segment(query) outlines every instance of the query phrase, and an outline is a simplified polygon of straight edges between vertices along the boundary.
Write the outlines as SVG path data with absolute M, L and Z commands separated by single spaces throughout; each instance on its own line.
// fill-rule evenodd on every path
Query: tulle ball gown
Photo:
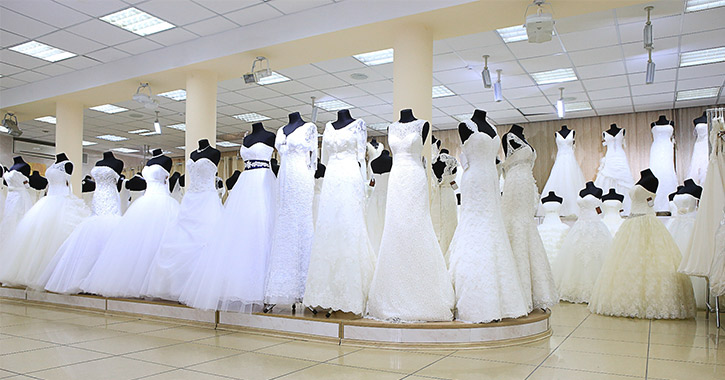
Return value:
M 629 192 L 634 183 L 626 153 L 624 150 L 625 143 L 624 142 L 625 130 L 621 128 L 615 136 L 606 131 L 602 133 L 603 139 L 603 145 L 607 148 L 605 156 L 601 160 L 597 175 L 594 182 L 595 186 L 604 189 L 614 188 L 616 192 L 625 196 L 623 203 L 625 215 L 629 213 L 630 203 Z
M 676 271 L 682 257 L 675 242 L 662 222 L 658 220 L 652 207 L 648 206 L 648 198 L 654 199 L 655 193 L 649 191 L 640 185 L 636 185 L 631 191 L 632 207 L 630 217 L 624 221 L 613 241 L 612 248 L 603 265 L 591 296 L 589 310 L 597 314 L 652 319 L 673 319 L 690 318 L 695 316 L 695 302 L 692 286 L 688 277 Z
M 346 312 L 360 315 L 364 313 L 370 285 L 374 271 L 375 255 L 369 241 L 365 219 L 365 179 L 359 168 L 364 167 L 366 132 L 366 125 L 360 118 L 339 129 L 334 128 L 333 123 L 327 123 L 323 134 L 322 161 L 326 168 L 313 240 L 303 303 L 307 306 Z
M 246 165 L 229 194 L 221 214 L 211 235 L 211 242 L 192 272 L 180 297 L 180 302 L 199 309 L 244 312 L 260 311 L 264 303 L 265 287 L 274 221 L 275 205 L 275 187 L 276 179 L 270 167 L 270 160 L 274 148 L 259 141 L 250 147 L 242 146 L 239 151 Z
M 139 297 L 146 277 L 165 233 L 175 220 L 179 211 L 179 203 L 170 196 L 168 181 L 169 173 L 160 165 L 154 164 L 143 168 L 142 173 L 147 185 L 144 195 L 132 203 L 113 232 L 88 276 L 81 286 L 83 292 L 98 294 L 109 297 Z
M 93 193 L 92 204 L 92 216 L 78 226 L 58 250 L 43 276 L 45 281 L 45 289 L 52 292 L 68 294 L 81 292 L 80 286 L 91 270 L 112 233 L 117 227 L 121 219 L 120 198 L 117 188 L 117 183 L 119 176 L 112 168 L 104 166 L 96 166 L 91 171 L 91 175 L 96 183 L 96 189 Z
M 472 133 L 461 146 L 467 162 L 461 180 L 461 206 L 460 219 L 449 249 L 450 266 L 449 271 L 453 280 L 456 300 L 457 320 L 475 323 L 485 323 L 505 318 L 515 318 L 527 314 L 527 303 L 519 279 L 515 261 L 503 220 L 495 159 L 500 146 L 500 139 L 497 134 L 492 138 L 488 134 L 478 131 L 478 127 L 470 121 L 465 121 Z
M 649 165 L 651 172 L 659 179 L 659 184 L 654 202 L 654 210 L 657 212 L 664 212 L 669 211 L 669 194 L 675 192 L 677 187 L 677 178 L 674 166 L 674 144 L 673 139 L 674 127 L 671 125 L 659 125 L 655 124 L 650 128 L 653 136 L 653 142 L 650 149 Z
M 565 138 L 560 132 L 555 132 L 555 140 L 557 148 L 557 152 L 555 160 L 548 179 L 541 193 L 547 195 L 551 190 L 564 199 L 563 200 L 560 211 L 560 215 L 565 216 L 573 216 L 578 215 L 578 209 L 577 202 L 579 190 L 583 188 L 586 181 L 574 153 L 574 131 L 570 131 Z M 545 212 L 540 205 L 538 214 L 542 216 Z
M 385 221 L 375 272 L 370 289 L 367 307 L 367 315 L 374 319 L 394 321 L 445 321 L 453 319 L 452 310 L 455 304 L 455 297 L 451 280 L 432 225 L 428 192 L 427 170 L 420 155 L 423 149 L 422 130 L 427 121 L 415 120 L 410 122 L 396 122 L 390 125 L 388 142 L 394 157 L 389 179 Z
M 0 220 L 0 241 L 7 243 L 17 227 L 22 218 L 32 206 L 33 204 L 29 190 L 28 179 L 24 174 L 19 171 L 13 170 L 4 173 L 3 178 L 7 184 L 7 194 L 5 198 L 3 216 Z M 7 262 L 8 257 L 6 252 L 0 247 L 0 258 Z
M 570 230 L 570 226 L 562 222 L 560 218 L 560 210 L 561 204 L 557 202 L 546 202 L 541 204 L 541 207 L 544 211 L 544 218 L 541 224 L 537 225 L 537 229 L 544 245 L 549 263 L 553 265 L 559 253 L 565 237 Z
M 603 213 L 602 216 L 602 220 L 608 229 L 612 237 L 614 237 L 624 220 L 620 213 L 623 207 L 623 202 L 616 199 L 607 199 L 602 202 L 601 208 Z
M 578 199 L 579 211 L 579 218 L 571 228 L 563 242 L 561 249 L 552 267 L 561 300 L 576 303 L 584 303 L 589 302 L 592 290 L 600 272 L 605 258 L 609 253 L 612 243 L 612 238 L 610 232 L 597 213 L 596 208 L 601 205 L 601 201 L 593 195 L 589 194 Z
M 82 200 L 72 194 L 69 183 L 71 174 L 65 171 L 67 167 L 72 167 L 69 161 L 61 161 L 48 167 L 45 174 L 48 181 L 48 194 L 39 200 L 23 217 L 5 247 L 5 260 L 0 276 L 0 282 L 27 286 L 34 289 L 43 289 L 42 275 L 58 249 L 66 239 L 81 222 L 90 215 L 90 211 Z

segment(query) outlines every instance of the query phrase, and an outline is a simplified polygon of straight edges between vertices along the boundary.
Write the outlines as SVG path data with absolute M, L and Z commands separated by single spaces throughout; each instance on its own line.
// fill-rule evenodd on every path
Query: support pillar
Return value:
M 82 192 L 81 183 L 83 176 L 83 114 L 84 108 L 82 103 L 68 100 L 60 100 L 56 102 L 56 123 L 55 140 L 56 154 L 61 153 L 65 153 L 73 164 L 74 166 L 71 178 L 71 184 L 74 194 L 80 197 Z
M 198 141 L 202 139 L 207 139 L 212 146 L 216 146 L 217 116 L 216 102 L 217 98 L 217 74 L 214 72 L 197 70 L 188 73 L 186 79 L 186 114 L 185 123 L 186 127 L 185 140 L 185 158 L 189 158 L 191 152 L 198 148 Z

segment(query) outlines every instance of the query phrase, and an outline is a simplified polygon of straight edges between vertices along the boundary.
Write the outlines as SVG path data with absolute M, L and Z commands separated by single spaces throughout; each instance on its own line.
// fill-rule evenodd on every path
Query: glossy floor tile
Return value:
M 694 320 L 676 321 L 655 321 L 607 317 L 590 314 L 584 305 L 562 303 L 552 310 L 552 336 L 546 339 L 517 346 L 482 349 L 441 350 L 413 349 L 402 350 L 365 348 L 201 327 L 179 322 L 175 323 L 52 307 L 0 299 L 0 379 L 162 380 L 275 379 L 409 380 L 442 379 L 592 379 L 677 379 L 696 380 L 725 379 L 725 330 L 715 328 L 714 319 L 706 320 L 702 312 Z

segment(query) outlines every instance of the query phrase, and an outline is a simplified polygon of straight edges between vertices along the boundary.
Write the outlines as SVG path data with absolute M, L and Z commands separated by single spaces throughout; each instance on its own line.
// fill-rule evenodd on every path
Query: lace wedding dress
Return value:
M 92 200 L 92 216 L 79 225 L 57 251 L 42 278 L 46 290 L 57 293 L 70 294 L 79 293 L 81 284 L 85 279 L 98 258 L 113 231 L 116 230 L 121 219 L 120 200 L 117 184 L 119 176 L 113 169 L 105 166 L 95 166 L 90 173 L 96 184 Z
M 687 177 L 693 179 L 697 184 L 701 185 L 705 182 L 708 164 L 708 152 L 709 148 L 708 143 L 708 125 L 705 123 L 700 123 L 695 126 L 694 132 L 696 136 L 696 140 L 694 144 L 693 150 Z
M 434 175 L 434 183 L 431 196 L 432 200 L 431 205 L 431 215 L 436 236 L 439 243 L 440 247 L 446 258 L 446 264 L 448 260 L 447 252 L 458 222 L 457 207 L 457 199 L 452 184 L 455 180 L 457 174 L 452 171 L 457 168 L 458 162 L 454 157 L 446 153 L 440 153 L 434 162 L 439 159 L 446 164 L 440 180 Z
M 366 210 L 366 224 L 370 242 L 374 252 L 377 256 L 379 249 L 382 236 L 385 218 L 387 193 L 389 178 L 389 172 L 378 174 L 373 173 L 374 185 L 371 193 L 367 201 Z
M 532 171 L 536 155 L 532 147 L 512 133 L 507 133 L 505 144 L 508 144 L 507 155 L 504 165 L 505 180 L 502 199 L 505 225 L 514 255 L 523 291 L 527 300 L 528 311 L 538 308 L 545 309 L 557 304 L 559 300 L 545 248 L 537 230 L 534 215 L 539 199 Z M 515 149 L 512 142 L 519 146 Z
M 569 225 L 562 222 L 560 218 L 560 210 L 561 205 L 557 202 L 547 202 L 540 205 L 545 213 L 542 223 L 537 226 L 537 229 L 544 245 L 549 263 L 553 266 L 565 237 L 570 229 Z
M 189 159 L 186 163 L 186 177 L 188 181 L 185 193 L 181 202 L 177 217 L 165 234 L 150 266 L 140 294 L 145 296 L 177 301 L 188 280 L 191 273 L 197 267 L 200 260 L 205 260 L 207 248 L 222 212 L 222 205 L 216 186 L 216 179 L 217 165 L 207 158 L 201 158 L 196 161 Z
M 282 158 L 277 180 L 277 200 L 275 224 L 269 261 L 269 272 L 267 278 L 265 302 L 271 304 L 292 304 L 303 301 L 311 248 L 314 231 L 313 218 L 314 174 L 316 169 L 318 137 L 317 127 L 312 123 L 305 123 L 286 136 L 282 128 L 278 129 L 275 146 Z
M 689 194 L 676 194 L 671 203 L 674 207 L 672 216 L 667 224 L 667 228 L 672 236 L 681 252 L 684 252 L 689 246 L 695 225 L 697 210 L 697 198 Z M 696 302 L 698 308 L 705 308 L 705 298 L 707 285 L 705 279 L 700 277 L 691 276 L 690 279 L 692 283 L 695 296 Z
M 570 131 L 566 137 L 562 137 L 561 133 L 555 132 L 555 140 L 557 148 L 557 152 L 555 160 L 548 179 L 541 193 L 541 194 L 547 194 L 552 190 L 563 199 L 560 211 L 560 215 L 565 216 L 573 216 L 578 215 L 578 209 L 577 205 L 578 193 L 584 186 L 586 181 L 574 153 L 574 132 Z M 546 212 L 541 204 L 538 214 L 542 215 Z
M 422 133 L 426 120 L 417 120 L 407 123 L 396 122 L 390 125 L 388 143 L 395 158 L 390 174 L 384 227 L 375 272 L 370 289 L 366 315 L 375 319 L 393 321 L 452 321 L 455 297 L 451 280 L 432 225 L 428 192 L 427 169 L 421 156 L 423 150 Z
M 7 188 L 3 182 L 2 177 L 1 175 L 0 178 L 0 222 L 1 224 L 3 219 L 4 213 L 5 203 L 7 195 Z M 1 168 L 0 171 L 2 171 Z
M 673 135 L 674 129 L 672 125 L 655 125 L 650 128 L 654 139 L 650 150 L 649 167 L 654 175 L 659 180 L 659 184 L 654 202 L 654 208 L 655 212 L 664 212 L 669 211 L 669 195 L 677 190 L 677 178 L 674 166 L 674 148 Z
M 616 235 L 616 233 L 623 222 L 624 221 L 620 214 L 623 206 L 622 202 L 616 199 L 608 199 L 604 201 L 603 200 L 601 208 L 603 212 L 602 220 L 607 227 L 610 233 L 612 238 Z
M 27 212 L 18 225 L 12 236 L 5 245 L 5 259 L 3 267 L 0 271 L 0 282 L 25 286 L 35 289 L 43 289 L 45 285 L 42 281 L 42 275 L 58 249 L 66 239 L 81 222 L 90 215 L 90 211 L 82 200 L 71 193 L 69 182 L 71 174 L 66 172 L 66 165 L 70 161 L 61 161 L 48 167 L 45 174 L 48 181 L 48 194 L 42 198 Z
M 4 173 L 3 178 L 8 183 L 8 189 L 4 205 L 4 214 L 2 219 L 0 219 L 0 240 L 5 246 L 13 234 L 21 219 L 33 205 L 29 190 L 28 179 L 25 175 L 18 171 L 13 170 Z M 0 245 L 0 258 L 2 258 L 2 262 L 7 263 L 7 254 Z
M 677 266 L 680 262 L 681 256 L 676 244 L 662 222 L 658 220 L 652 207 L 648 206 L 648 198 L 654 199 L 655 193 L 650 192 L 640 185 L 636 185 L 630 192 L 632 203 L 631 215 L 621 226 L 612 244 L 612 248 L 605 260 L 591 295 L 589 310 L 597 314 L 652 319 L 667 319 L 690 318 L 695 316 L 695 302 L 691 282 L 687 276 L 677 273 Z
M 521 285 L 515 261 L 503 220 L 495 159 L 500 146 L 500 139 L 497 135 L 492 138 L 487 134 L 479 132 L 477 127 L 470 120 L 465 123 L 473 132 L 463 144 L 462 149 L 465 156 L 464 170 L 461 181 L 461 193 L 462 199 L 460 219 L 449 249 L 450 266 L 449 270 L 454 284 L 458 320 L 475 323 L 485 323 L 506 318 L 516 318 L 527 314 L 527 303 Z
M 629 191 L 634 185 L 634 181 L 631 174 L 630 168 L 626 154 L 624 150 L 625 145 L 624 140 L 625 131 L 623 128 L 616 136 L 612 136 L 609 132 L 603 132 L 603 145 L 607 147 L 606 155 L 602 158 L 594 184 L 598 187 L 604 189 L 614 188 L 618 194 L 624 194 L 624 215 L 629 214 L 630 204 Z
M 713 263 L 709 278 L 710 281 L 711 295 L 715 297 L 720 297 L 725 295 L 725 210 L 724 210 L 722 219 L 715 233 L 714 246 L 715 250 Z
M 565 238 L 558 256 L 552 268 L 559 292 L 560 299 L 566 301 L 574 303 L 584 303 L 589 302 L 592 290 L 600 272 L 604 261 L 612 245 L 612 238 L 609 230 L 597 213 L 596 208 L 601 205 L 601 201 L 593 195 L 587 195 L 577 201 L 580 210 L 579 217 Z
M 313 210 L 313 225 L 316 225 L 319 207 L 319 201 L 322 188 L 324 181 L 324 176 L 319 178 L 315 178 L 314 183 L 314 187 Z
M 326 167 L 312 247 L 303 303 L 307 306 L 346 312 L 360 315 L 364 313 L 371 280 L 374 272 L 375 254 L 370 244 L 365 221 L 365 176 L 358 170 L 365 161 L 366 125 L 360 118 L 337 130 L 328 122 L 323 133 L 322 152 L 322 162 Z
M 113 232 L 86 279 L 81 285 L 83 292 L 98 294 L 108 297 L 139 297 L 145 280 L 155 255 L 159 249 L 163 236 L 176 219 L 179 212 L 179 203 L 170 196 L 168 181 L 169 173 L 160 165 L 154 164 L 143 168 L 142 173 L 147 185 L 144 195 L 132 203 Z

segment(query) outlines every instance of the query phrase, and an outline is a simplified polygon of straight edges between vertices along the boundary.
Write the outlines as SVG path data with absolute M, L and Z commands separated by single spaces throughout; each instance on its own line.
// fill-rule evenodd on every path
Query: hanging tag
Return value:
M 457 185 L 456 181 L 451 181 L 450 183 L 451 187 L 453 190 L 457 190 L 458 189 L 458 185 Z
M 649 207 L 653 207 L 654 205 L 654 199 L 652 197 L 648 197 L 647 199 L 647 203 Z
M 375 185 L 375 178 L 371 178 L 370 183 L 369 181 L 369 186 L 372 187 L 376 186 Z
M 597 214 L 602 214 L 602 212 L 601 207 L 596 207 L 596 210 Z

